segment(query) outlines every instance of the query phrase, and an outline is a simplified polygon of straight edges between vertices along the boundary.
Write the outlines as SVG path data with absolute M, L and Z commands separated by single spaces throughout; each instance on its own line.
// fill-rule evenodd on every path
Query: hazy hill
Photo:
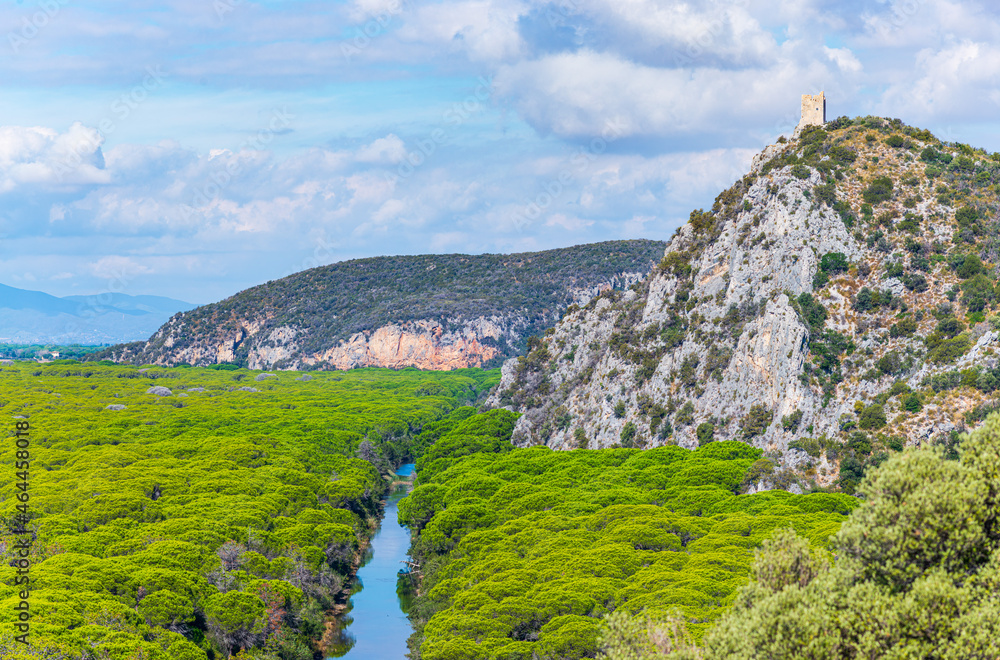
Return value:
M 571 312 L 524 357 L 507 362 L 493 402 L 525 412 L 513 435 L 519 444 L 544 443 L 554 447 L 679 444 L 690 447 L 717 439 L 740 439 L 767 450 L 767 458 L 757 467 L 760 485 L 790 485 L 792 477 L 824 486 L 840 476 L 841 485 L 850 491 L 865 469 L 905 444 L 939 442 L 952 447 L 959 430 L 978 423 L 998 403 L 1000 330 L 996 263 L 1000 255 L 1000 155 L 947 142 L 898 121 L 871 117 L 837 120 L 766 148 L 741 180 L 719 195 L 710 211 L 696 210 L 671 241 L 664 259 L 650 276 L 625 292 L 610 292 Z
M 312 269 L 248 289 L 227 299 L 173 317 L 147 341 L 113 348 L 96 357 L 139 363 L 203 365 L 230 361 L 254 368 L 343 368 L 375 366 L 447 369 L 496 363 L 523 350 L 526 338 L 554 325 L 568 304 L 585 303 L 603 290 L 623 289 L 642 279 L 663 256 L 666 243 L 637 240 L 608 242 L 540 252 L 505 255 L 435 255 L 380 257 L 347 261 Z
M 194 308 L 192 304 L 159 296 L 131 296 L 123 294 L 80 295 L 57 297 L 41 292 L 20 289 L 0 284 L 0 343 L 37 344 L 103 344 L 130 341 L 149 336 L 173 314 Z

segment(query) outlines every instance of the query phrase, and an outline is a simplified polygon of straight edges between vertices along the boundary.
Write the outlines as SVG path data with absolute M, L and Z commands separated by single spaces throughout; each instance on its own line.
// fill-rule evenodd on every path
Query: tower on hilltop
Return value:
M 826 123 L 826 102 L 824 92 L 821 91 L 818 95 L 810 95 L 806 94 L 801 96 L 801 119 L 798 127 L 800 130 L 806 126 L 813 125 L 822 125 Z

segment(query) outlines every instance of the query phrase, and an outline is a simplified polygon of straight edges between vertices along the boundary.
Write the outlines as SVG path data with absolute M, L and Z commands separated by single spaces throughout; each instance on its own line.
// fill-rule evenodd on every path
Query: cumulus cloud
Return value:
M 842 72 L 847 73 L 856 74 L 861 72 L 863 68 L 862 64 L 850 49 L 844 48 L 832 48 L 824 46 L 823 51 L 830 60 L 835 63 Z
M 74 185 L 110 183 L 110 175 L 106 169 L 101 148 L 104 139 L 96 129 L 86 127 L 77 121 L 64 134 L 50 128 L 10 126 L 0 127 L 0 194 L 7 193 L 19 188 L 45 188 L 49 189 Z
M 518 19 L 527 9 L 528 3 L 511 0 L 458 0 L 450 2 L 423 5 L 413 11 L 407 21 L 394 35 L 402 43 L 432 45 L 438 53 L 458 53 L 475 62 L 497 62 L 515 58 L 523 52 L 523 41 L 518 29 Z
M 605 46 L 635 61 L 646 64 L 672 67 L 683 66 L 704 66 L 741 67 L 765 65 L 778 55 L 778 47 L 775 39 L 743 5 L 729 1 L 713 0 L 678 3 L 665 3 L 652 0 L 584 0 L 571 12 L 566 12 L 563 20 L 574 25 L 582 44 L 591 47 Z M 551 22 L 551 5 L 540 15 Z
M 799 94 L 821 85 L 832 77 L 831 70 L 822 62 L 800 65 L 789 59 L 766 71 L 706 69 L 686 70 L 644 66 L 614 54 L 582 50 L 574 53 L 562 53 L 501 68 L 494 81 L 497 92 L 512 103 L 526 120 L 541 131 L 567 137 L 599 135 L 611 125 L 617 126 L 621 136 L 675 136 L 695 132 L 724 134 L 729 127 L 772 121 L 796 106 Z
M 67 6 L 14 58 L 0 58 L 0 75 L 22 97 L 0 99 L 5 117 L 33 98 L 43 110 L 10 123 L 45 125 L 0 127 L 0 229 L 11 249 L 34 260 L 0 262 L 0 282 L 37 274 L 42 281 L 73 270 L 93 279 L 128 273 L 138 287 L 201 301 L 323 261 L 391 252 L 527 250 L 625 236 L 668 237 L 693 208 L 708 207 L 715 195 L 744 173 L 754 152 L 798 123 L 799 94 L 827 91 L 831 116 L 881 113 L 934 129 L 992 118 L 1000 102 L 995 83 L 1000 71 L 1000 10 L 983 0 L 570 0 L 442 0 L 427 4 L 396 0 L 354 0 L 290 10 L 287 3 L 238 3 L 223 17 L 204 1 L 170 0 L 171 12 L 152 14 L 143 9 L 107 20 L 108 0 Z M 169 74 L 163 87 L 104 139 L 94 126 L 117 98 L 160 63 Z M 295 118 L 288 134 L 256 148 L 244 138 L 266 125 L 269 109 L 286 104 Z M 28 6 L 0 6 L 0 20 L 18 26 Z M 93 85 L 83 105 L 65 103 L 65 85 L 77 90 Z M 479 94 L 478 80 L 492 80 L 489 98 Z M 436 129 L 447 135 L 425 148 Z M 34 91 L 48 84 L 55 91 L 48 97 Z
M 988 43 L 979 43 L 966 40 L 938 50 L 925 49 L 916 54 L 916 80 L 893 83 L 882 99 L 882 109 L 896 116 L 905 116 L 912 122 L 936 116 L 958 115 L 975 119 L 992 119 L 1000 110 L 1000 90 L 996 87 L 1000 75 L 1000 48 Z

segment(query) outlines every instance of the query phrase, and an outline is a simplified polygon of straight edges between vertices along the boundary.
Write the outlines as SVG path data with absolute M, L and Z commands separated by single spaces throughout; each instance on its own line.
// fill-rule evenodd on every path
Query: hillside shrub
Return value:
M 879 404 L 873 404 L 863 409 L 858 418 L 858 427 L 865 430 L 876 430 L 885 426 L 887 421 L 883 406 Z
M 763 405 L 754 405 L 741 421 L 740 427 L 742 435 L 745 439 L 749 439 L 764 433 L 770 424 L 773 418 L 773 412 L 767 407 Z
M 696 434 L 698 441 L 700 447 L 714 441 L 714 437 L 715 425 L 709 422 L 704 422 L 697 427 Z
M 932 350 L 928 352 L 927 359 L 931 362 L 937 364 L 943 364 L 953 362 L 966 353 L 972 347 L 972 343 L 967 333 L 963 333 L 955 337 L 949 339 L 945 339 Z
M 896 338 L 901 337 L 911 337 L 916 331 L 918 326 L 917 322 L 913 317 L 907 316 L 893 324 L 890 328 L 890 337 Z
M 994 595 L 1000 580 L 996 559 L 1000 549 L 1000 538 L 993 527 L 1000 512 L 997 458 L 1000 453 L 1000 420 L 994 415 L 979 429 L 959 441 L 954 460 L 947 460 L 942 449 L 911 450 L 888 457 L 881 466 L 870 471 L 859 487 L 865 503 L 855 511 L 833 539 L 834 561 L 813 554 L 807 541 L 790 531 L 779 533 L 755 555 L 755 580 L 739 593 L 733 608 L 705 639 L 705 658 L 760 658 L 817 660 L 835 657 L 927 657 L 939 655 L 933 649 L 949 650 L 940 657 L 991 658 L 1000 654 L 1000 608 Z
M 803 415 L 803 410 L 797 409 L 789 415 L 782 416 L 782 428 L 786 431 L 793 433 L 797 431 Z
M 880 176 L 873 179 L 869 185 L 863 192 L 863 197 L 866 203 L 876 205 L 890 200 L 892 196 L 894 183 L 891 178 L 887 176 Z
M 637 428 L 633 421 L 625 424 L 620 434 L 620 440 L 622 447 L 629 448 L 633 447 L 637 432 Z

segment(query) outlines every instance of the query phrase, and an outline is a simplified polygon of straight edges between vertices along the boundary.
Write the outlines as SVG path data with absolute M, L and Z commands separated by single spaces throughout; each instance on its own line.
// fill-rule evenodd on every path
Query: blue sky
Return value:
M 743 173 L 754 153 L 795 126 L 800 93 L 827 92 L 829 117 L 873 114 L 900 118 L 948 138 L 1000 151 L 1000 11 L 989 3 L 936 0 L 757 0 L 671 2 L 651 0 L 442 0 L 356 0 L 345 2 L 218 0 L 119 1 L 23 0 L 0 4 L 0 283 L 62 295 L 105 292 L 164 295 L 202 304 L 302 269 L 345 259 L 386 254 L 526 251 L 621 238 L 668 239 L 694 208 L 709 206 L 717 193 Z

